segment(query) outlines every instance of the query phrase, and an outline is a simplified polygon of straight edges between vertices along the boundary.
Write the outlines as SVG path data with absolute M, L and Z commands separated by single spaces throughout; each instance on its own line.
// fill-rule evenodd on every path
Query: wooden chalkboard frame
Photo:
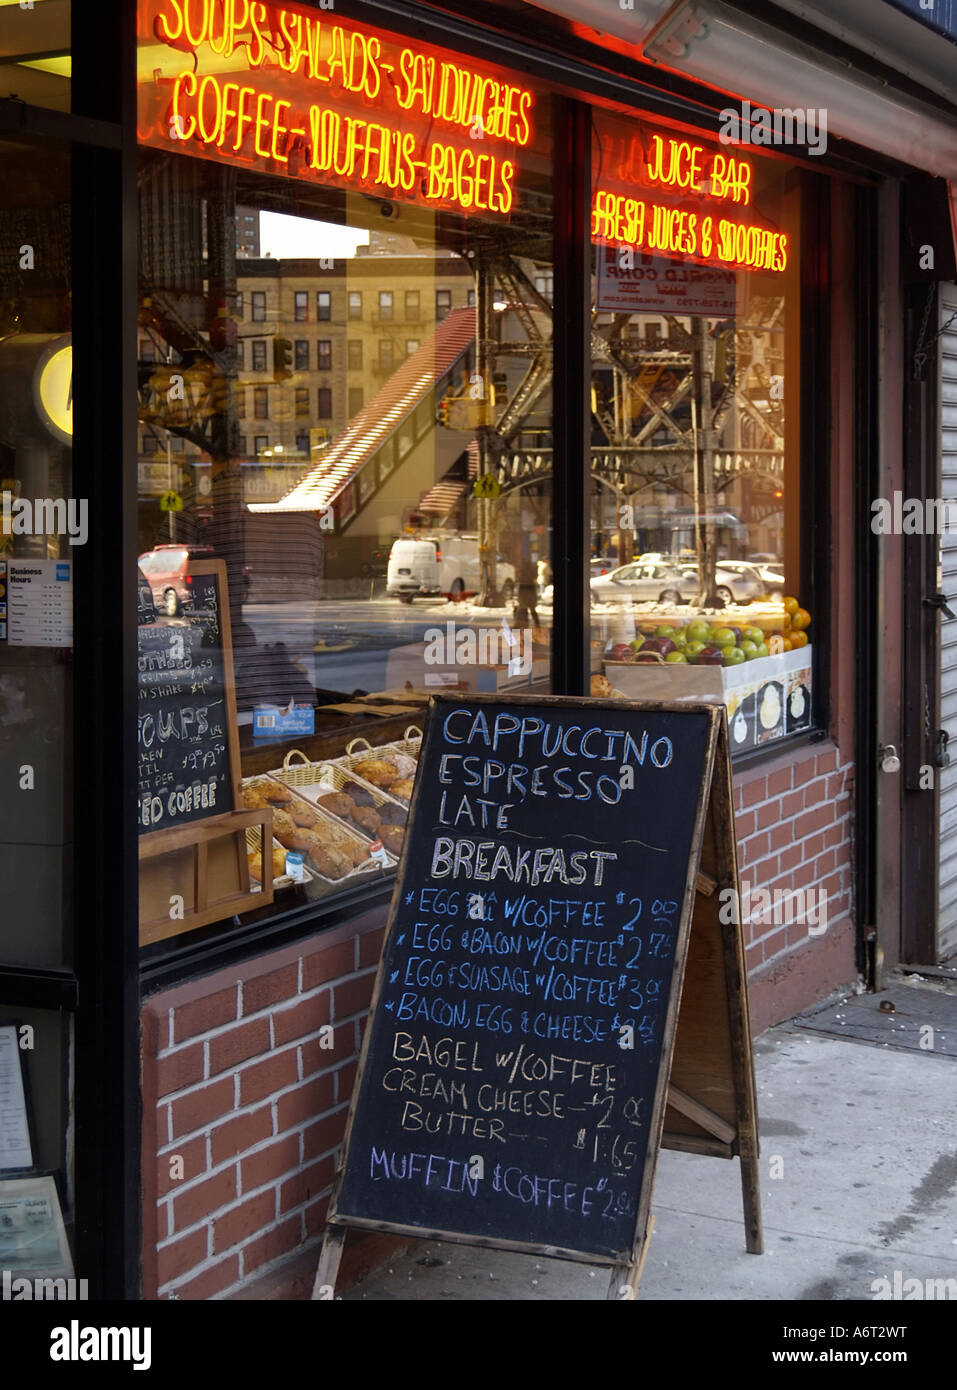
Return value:
M 272 812 L 244 809 L 241 790 L 241 762 L 226 564 L 222 560 L 210 559 L 191 561 L 191 573 L 201 577 L 213 576 L 216 587 L 226 724 L 228 782 L 232 795 L 232 809 L 138 836 L 140 869 L 163 856 L 189 849 L 191 861 L 179 870 L 180 882 L 173 886 L 194 905 L 180 917 L 170 918 L 168 910 L 150 915 L 141 890 L 139 925 L 141 945 L 151 944 L 242 912 L 269 905 L 273 899 L 270 846 L 271 842 Z M 214 840 L 233 838 L 236 860 L 235 891 L 209 904 L 206 879 L 209 846 Z M 259 826 L 263 848 L 264 880 L 260 890 L 251 891 L 244 833 L 249 826 Z
M 524 1242 L 338 1214 L 338 1202 L 373 1031 L 371 1024 L 384 986 L 389 943 L 405 885 L 412 836 L 407 834 L 397 872 L 385 942 L 383 946 L 327 1217 L 327 1228 L 315 1278 L 313 1300 L 332 1298 L 347 1229 L 351 1228 L 568 1260 L 611 1269 L 608 1299 L 633 1298 L 644 1266 L 654 1222 L 650 1210 L 658 1149 L 668 1147 L 712 1156 L 741 1157 L 747 1251 L 763 1253 L 757 1165 L 757 1115 L 743 938 L 740 924 L 723 924 L 718 916 L 719 888 L 739 889 L 726 706 L 708 702 L 645 702 L 549 696 L 470 695 L 458 697 L 446 695 L 430 699 L 426 740 L 437 704 L 520 706 L 706 715 L 707 737 L 702 765 L 701 796 L 697 808 L 676 940 L 671 993 L 662 1035 L 661 1053 L 631 1249 L 614 1258 L 536 1242 Z M 721 963 L 720 1002 L 712 989 L 708 1024 L 717 1010 L 725 1023 L 730 1055 L 722 1053 L 722 1109 L 730 1091 L 733 1114 L 729 1120 L 702 1097 L 670 1084 L 672 1062 L 681 1033 L 681 1008 L 690 941 L 705 936 L 712 953 L 716 946 Z M 410 808 L 409 825 L 413 825 L 422 781 L 417 781 Z M 699 868 L 705 850 L 707 868 Z

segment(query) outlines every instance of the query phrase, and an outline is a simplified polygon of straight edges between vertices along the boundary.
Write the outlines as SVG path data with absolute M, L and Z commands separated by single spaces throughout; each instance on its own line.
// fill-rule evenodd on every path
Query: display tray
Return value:
M 350 831 L 373 843 L 381 843 L 387 854 L 394 857 L 400 853 L 404 838 L 406 807 L 399 799 L 390 796 L 380 788 L 365 782 L 338 762 L 312 763 L 294 749 L 287 757 L 282 768 L 275 771 L 272 775 L 339 822 Z M 336 793 L 349 792 L 352 787 L 360 816 L 359 821 L 320 802 L 320 798 Z M 383 827 L 362 824 L 361 813 L 366 808 L 386 815 L 386 825 L 403 833 L 383 835 Z
M 344 767 L 363 784 L 385 792 L 393 799 L 406 808 L 411 804 L 412 786 L 417 770 L 422 735 L 417 726 L 408 726 L 405 738 L 373 747 L 360 738 L 352 741 L 348 746 L 345 754 L 329 761 Z M 366 773 L 358 770 L 365 762 L 374 760 L 380 762 L 394 762 L 397 776 L 390 782 L 372 781 Z M 403 784 L 400 789 L 396 791 L 397 784 Z
M 353 828 L 344 826 L 338 819 L 275 776 L 265 775 L 243 780 L 243 794 L 255 790 L 262 790 L 268 800 L 268 789 L 280 788 L 289 800 L 283 803 L 271 802 L 274 824 L 274 838 L 284 845 L 286 835 L 321 827 L 324 846 L 339 851 L 352 861 L 352 868 L 335 876 L 323 870 L 315 858 L 307 852 L 306 864 L 313 877 L 330 886 L 338 886 L 347 881 L 379 874 L 385 868 L 394 867 L 395 858 L 384 851 L 373 857 L 369 840 L 359 835 Z M 292 821 L 296 806 L 313 818 L 311 824 L 294 825 L 290 833 L 276 827 L 276 820 L 284 814 Z

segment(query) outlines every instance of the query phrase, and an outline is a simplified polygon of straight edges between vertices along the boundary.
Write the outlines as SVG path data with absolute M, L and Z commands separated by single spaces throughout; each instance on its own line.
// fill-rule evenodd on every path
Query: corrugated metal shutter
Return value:
M 940 845 L 938 919 L 938 957 L 942 960 L 957 953 L 957 620 L 941 616 L 940 725 L 949 733 L 952 764 L 940 772 Z M 957 499 L 957 324 L 956 320 L 940 338 L 941 495 L 944 499 Z M 941 537 L 941 591 L 952 600 L 957 600 L 957 532 L 945 531 Z M 941 321 L 946 322 L 957 310 L 957 285 L 942 285 L 941 302 Z

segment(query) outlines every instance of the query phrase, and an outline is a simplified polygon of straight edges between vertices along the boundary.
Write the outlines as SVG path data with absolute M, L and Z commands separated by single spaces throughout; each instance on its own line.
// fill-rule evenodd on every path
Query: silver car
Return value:
M 590 580 L 590 590 L 594 602 L 614 602 L 626 596 L 639 601 L 653 600 L 663 603 L 689 603 L 697 596 L 699 585 L 697 568 L 692 565 L 674 565 L 657 561 L 642 560 L 618 568 L 610 573 Z M 719 566 L 715 574 L 717 598 L 724 604 L 747 602 L 763 593 L 765 587 L 752 577 L 738 575 Z

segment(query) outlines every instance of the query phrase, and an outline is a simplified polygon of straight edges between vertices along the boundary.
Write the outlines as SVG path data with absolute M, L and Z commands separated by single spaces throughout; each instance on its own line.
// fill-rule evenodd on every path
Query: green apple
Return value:
M 686 642 L 684 649 L 686 658 L 689 662 L 693 662 L 699 653 L 703 650 L 706 645 L 704 641 L 693 640 Z
M 688 659 L 684 651 L 676 650 L 665 654 L 665 663 L 687 663 Z
M 764 631 L 759 627 L 746 627 L 743 632 L 743 638 L 753 643 L 757 646 L 764 642 Z
M 769 653 L 767 645 L 763 642 L 762 642 L 757 645 L 755 656 L 756 658 L 767 657 Z
M 654 637 L 665 637 L 674 639 L 676 635 L 676 630 L 674 626 L 665 624 L 657 626 L 654 633 Z
M 715 645 L 724 648 L 731 648 L 735 647 L 735 634 L 731 628 L 727 627 L 718 627 L 713 632 L 711 641 Z
M 736 646 L 724 647 L 723 655 L 724 665 L 729 666 L 740 664 L 745 661 L 746 657 L 741 648 Z
M 703 644 L 707 642 L 710 632 L 709 624 L 706 621 L 698 619 L 691 622 L 685 629 L 688 639 L 695 642 L 699 641 Z
M 752 640 L 745 639 L 741 640 L 739 645 L 740 649 L 744 654 L 746 660 L 750 660 L 757 655 L 757 644 Z

